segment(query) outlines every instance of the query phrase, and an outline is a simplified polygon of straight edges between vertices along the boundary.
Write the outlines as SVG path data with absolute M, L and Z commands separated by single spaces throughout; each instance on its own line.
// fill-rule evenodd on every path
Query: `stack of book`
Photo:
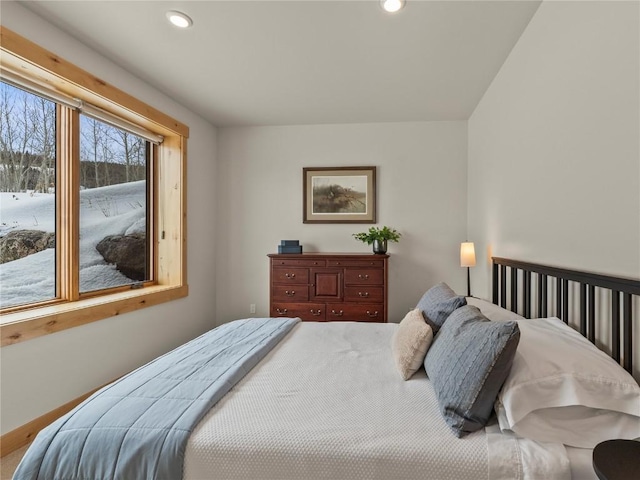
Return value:
M 281 240 L 281 244 L 278 247 L 278 254 L 298 254 L 302 253 L 302 245 L 299 245 L 299 240 Z

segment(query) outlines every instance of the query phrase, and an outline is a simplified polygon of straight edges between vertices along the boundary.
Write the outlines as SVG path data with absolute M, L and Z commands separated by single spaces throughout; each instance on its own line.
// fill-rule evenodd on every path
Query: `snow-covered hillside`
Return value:
M 113 265 L 107 264 L 95 248 L 98 242 L 108 235 L 127 234 L 145 231 L 146 220 L 146 181 L 138 181 L 80 191 L 80 283 L 82 292 L 131 283 L 130 279 L 118 272 Z M 55 249 L 48 249 L 26 257 L 0 265 L 0 307 L 51 299 L 55 296 L 54 274 L 55 270 Z M 50 232 L 55 231 L 55 195 L 39 193 L 2 193 L 0 195 L 0 238 L 13 230 L 40 230 Z

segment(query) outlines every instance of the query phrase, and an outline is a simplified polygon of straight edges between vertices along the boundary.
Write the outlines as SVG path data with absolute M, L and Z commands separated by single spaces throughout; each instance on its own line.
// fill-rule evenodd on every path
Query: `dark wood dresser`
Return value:
M 270 316 L 275 317 L 299 317 L 305 321 L 350 321 L 387 322 L 388 261 L 389 255 L 346 253 L 304 253 L 300 254 L 269 254 L 270 262 Z

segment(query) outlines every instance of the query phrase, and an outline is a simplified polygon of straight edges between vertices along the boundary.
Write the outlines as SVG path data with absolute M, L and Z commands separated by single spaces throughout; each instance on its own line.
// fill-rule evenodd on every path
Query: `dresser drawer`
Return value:
M 273 260 L 273 266 L 294 266 L 307 267 L 322 266 L 326 266 L 326 260 L 318 259 L 319 260 L 307 259 L 292 259 L 278 258 Z
M 309 299 L 309 287 L 306 285 L 279 285 L 272 285 L 272 301 L 282 303 L 292 303 L 307 302 Z
M 273 273 L 273 283 L 292 284 L 309 284 L 309 269 L 305 268 L 277 267 L 273 267 L 272 273 Z
M 382 286 L 371 286 L 363 285 L 361 286 L 355 286 L 345 287 L 345 293 L 344 298 L 345 302 L 383 302 L 384 298 L 384 290 Z
M 382 268 L 384 265 L 384 260 L 374 260 L 352 259 L 328 259 L 327 262 L 327 266 L 334 267 L 334 266 L 349 267 L 371 267 Z
M 361 304 L 357 305 L 349 304 L 327 304 L 326 313 L 326 317 L 327 321 L 356 321 L 377 322 L 381 322 L 385 321 L 384 316 L 384 304 Z
M 383 285 L 384 281 L 384 270 L 380 269 L 347 269 L 345 272 L 345 285 Z
M 325 312 L 326 308 L 325 304 L 307 303 L 273 303 L 271 309 L 271 317 L 299 317 L 305 321 L 326 321 Z

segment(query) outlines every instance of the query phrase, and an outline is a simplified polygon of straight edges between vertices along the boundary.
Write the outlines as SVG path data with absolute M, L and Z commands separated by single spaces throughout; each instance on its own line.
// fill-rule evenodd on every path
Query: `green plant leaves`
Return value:
M 386 226 L 381 227 L 383 228 L 374 227 L 370 227 L 367 232 L 363 232 L 352 234 L 353 237 L 362 242 L 370 245 L 376 240 L 385 240 L 393 242 L 398 242 L 401 236 L 401 233 L 394 229 Z

